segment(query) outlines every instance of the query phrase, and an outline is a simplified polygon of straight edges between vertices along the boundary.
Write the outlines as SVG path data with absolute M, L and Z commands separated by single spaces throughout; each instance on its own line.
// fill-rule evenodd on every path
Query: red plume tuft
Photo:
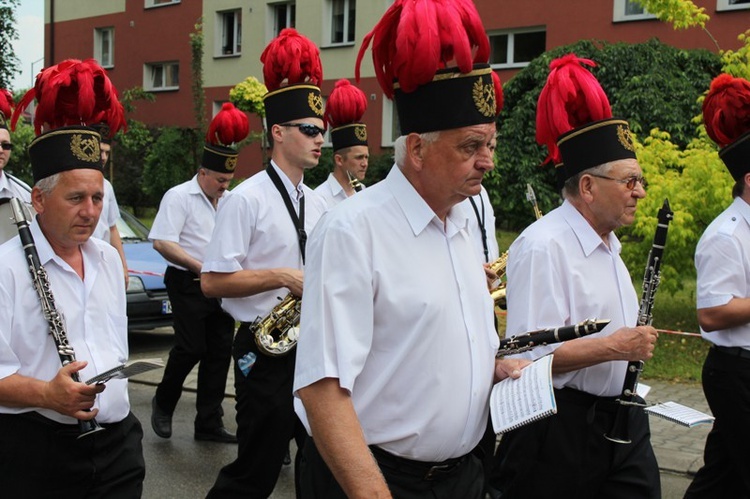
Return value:
M 118 98 L 117 91 L 104 70 L 93 58 L 85 61 L 70 59 L 45 69 L 37 75 L 35 86 L 24 95 L 16 108 L 11 125 L 14 128 L 18 118 L 34 98 L 38 99 L 34 122 L 35 134 L 41 134 L 43 126 L 46 131 L 64 126 L 79 125 L 91 125 L 101 122 L 108 123 L 112 135 L 125 126 L 124 109 Z
M 470 72 L 474 63 L 487 62 L 489 55 L 489 42 L 476 8 L 471 0 L 396 0 L 373 29 L 364 39 L 355 64 L 355 77 L 359 82 L 361 61 L 368 46 L 372 41 L 372 53 L 376 76 L 383 91 L 389 98 L 393 98 L 393 82 L 397 79 L 401 89 L 407 93 L 432 80 L 437 70 L 447 67 L 457 66 L 463 73 Z
M 325 114 L 325 120 L 333 128 L 352 123 L 361 122 L 363 116 L 367 108 L 367 99 L 363 91 L 350 83 L 348 79 L 341 79 L 336 82 L 335 86 L 326 103 Z
M 6 89 L 0 89 L 0 112 L 6 120 L 11 118 L 13 110 L 13 108 L 15 105 L 12 94 Z
M 712 81 L 709 92 L 703 103 L 703 118 L 707 133 L 721 148 L 733 142 L 739 137 L 750 130 L 750 82 L 741 78 L 736 78 L 726 74 L 721 74 Z
M 292 28 L 286 28 L 281 31 L 278 37 L 271 41 L 261 55 L 260 59 L 263 64 L 264 81 L 269 92 L 278 89 L 285 80 L 290 85 L 301 83 L 310 83 L 319 87 L 323 79 L 322 68 L 318 47 L 310 40 Z
M 235 144 L 239 143 L 247 137 L 249 133 L 249 121 L 247 115 L 243 112 L 235 107 L 232 103 L 227 102 L 222 105 L 222 108 L 212 120 L 209 126 L 206 138 L 207 143 L 226 147 Z
M 504 99 L 502 85 L 501 81 L 499 76 L 494 70 L 491 74 L 495 91 L 496 105 L 496 114 L 499 115 L 502 109 L 504 103 Z
M 579 58 L 574 54 L 568 54 L 550 62 L 551 71 L 538 100 L 536 123 L 536 139 L 538 143 L 547 145 L 549 153 L 548 159 L 556 163 L 560 161 L 560 155 L 556 143 L 561 135 L 573 129 L 595 121 L 611 118 L 612 114 L 608 98 L 594 75 L 581 65 L 596 66 L 593 60 Z

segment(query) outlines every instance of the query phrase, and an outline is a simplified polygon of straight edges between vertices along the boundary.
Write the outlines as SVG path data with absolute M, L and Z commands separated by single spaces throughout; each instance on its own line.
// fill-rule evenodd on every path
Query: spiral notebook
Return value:
M 647 413 L 663 418 L 686 427 L 693 427 L 700 424 L 707 424 L 712 423 L 715 419 L 713 416 L 675 402 L 669 401 L 644 408 Z
M 505 433 L 527 424 L 547 417 L 557 413 L 557 409 L 551 371 L 553 355 L 551 354 L 537 360 L 523 369 L 520 378 L 514 379 L 508 378 L 496 384 L 493 388 L 490 399 L 490 411 L 493 428 L 496 433 Z
M 165 367 L 161 359 L 145 359 L 143 360 L 137 360 L 122 364 L 99 374 L 85 381 L 86 385 L 105 383 L 112 379 L 118 379 L 127 378 L 155 369 Z

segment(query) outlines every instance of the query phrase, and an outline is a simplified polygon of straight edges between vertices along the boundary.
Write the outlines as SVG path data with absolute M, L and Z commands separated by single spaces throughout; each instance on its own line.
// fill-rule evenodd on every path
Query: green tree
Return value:
M 156 206 L 160 199 L 149 196 L 142 188 L 149 180 L 144 175 L 144 167 L 148 153 L 154 142 L 154 133 L 142 122 L 134 120 L 128 120 L 128 129 L 126 133 L 118 132 L 112 158 L 115 163 L 116 173 L 112 181 L 120 205 L 131 207 L 133 213 L 139 217 L 141 208 L 149 206 Z
M 11 140 L 13 144 L 13 148 L 9 162 L 5 169 L 8 172 L 24 181 L 29 185 L 33 185 L 33 177 L 28 150 L 28 147 L 35 137 L 33 126 L 19 119 L 15 131 L 11 131 Z
M 192 147 L 196 140 L 196 133 L 194 129 L 171 127 L 161 128 L 158 136 L 149 149 L 146 155 L 143 175 L 148 181 L 141 184 L 144 192 L 157 204 L 165 192 L 170 188 L 189 179 L 196 171 L 198 164 L 198 159 Z
M 17 25 L 15 15 L 15 10 L 19 4 L 19 0 L 0 0 L 0 88 L 10 89 L 11 82 L 16 74 L 20 71 L 19 66 L 20 62 L 13 49 L 13 41 L 18 39 Z

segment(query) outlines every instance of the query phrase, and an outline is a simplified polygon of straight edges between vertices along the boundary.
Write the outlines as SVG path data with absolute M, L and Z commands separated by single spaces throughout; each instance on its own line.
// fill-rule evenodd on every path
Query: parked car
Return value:
M 138 330 L 145 330 L 172 325 L 172 312 L 170 303 L 163 280 L 167 264 L 163 257 L 155 250 L 148 238 L 149 229 L 133 215 L 121 209 L 117 225 L 123 244 L 123 248 L 129 271 L 129 281 L 127 289 L 127 305 L 128 327 L 129 331 Z

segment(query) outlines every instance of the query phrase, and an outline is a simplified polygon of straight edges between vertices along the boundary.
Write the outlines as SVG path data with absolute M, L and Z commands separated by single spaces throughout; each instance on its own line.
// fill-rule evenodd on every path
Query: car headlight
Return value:
M 127 293 L 145 292 L 145 287 L 143 282 L 141 278 L 131 275 L 128 280 Z

